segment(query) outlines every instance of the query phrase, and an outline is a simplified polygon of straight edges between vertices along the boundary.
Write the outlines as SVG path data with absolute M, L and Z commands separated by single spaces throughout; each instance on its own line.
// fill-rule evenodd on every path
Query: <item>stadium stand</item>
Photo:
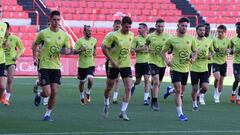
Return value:
M 210 23 L 225 24 L 235 24 L 236 21 L 240 21 L 238 18 L 239 16 L 239 11 L 237 7 L 239 7 L 240 5 L 239 0 L 190 0 L 189 2 L 191 3 L 193 7 L 195 7 L 200 14 L 205 17 L 205 20 Z

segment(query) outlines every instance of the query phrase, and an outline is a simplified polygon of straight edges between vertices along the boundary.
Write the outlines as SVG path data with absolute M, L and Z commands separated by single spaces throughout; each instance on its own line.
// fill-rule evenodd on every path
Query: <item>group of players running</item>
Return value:
M 120 112 L 119 117 L 126 121 L 130 120 L 126 112 L 130 99 L 134 92 L 138 84 L 140 84 L 142 76 L 144 77 L 144 105 L 150 105 L 153 111 L 159 111 L 158 98 L 161 83 L 164 76 L 166 67 L 169 65 L 173 87 L 168 86 L 164 96 L 165 100 L 169 95 L 174 94 L 174 98 L 177 114 L 179 121 L 188 121 L 187 116 L 183 112 L 182 106 L 183 102 L 183 96 L 186 86 L 189 74 L 190 72 L 192 88 L 192 97 L 193 111 L 198 111 L 198 96 L 200 104 L 205 105 L 204 96 L 208 89 L 209 83 L 209 78 L 212 68 L 214 79 L 214 103 L 220 103 L 220 96 L 223 89 L 223 82 L 227 69 L 227 55 L 233 55 L 233 66 L 235 81 L 233 82 L 232 93 L 230 100 L 240 105 L 240 89 L 236 98 L 236 91 L 240 78 L 240 22 L 236 23 L 236 29 L 237 35 L 230 40 L 225 35 L 227 28 L 223 25 L 217 26 L 217 36 L 213 38 L 210 34 L 210 25 L 206 23 L 196 26 L 196 38 L 187 34 L 187 30 L 189 23 L 189 19 L 184 17 L 180 18 L 177 25 L 176 35 L 170 35 L 164 31 L 164 19 L 159 19 L 156 21 L 155 28 L 149 32 L 146 23 L 140 23 L 138 29 L 138 35 L 134 38 L 134 34 L 130 31 L 132 23 L 131 17 L 125 16 L 120 20 L 115 20 L 113 26 L 113 31 L 107 34 L 102 43 L 102 51 L 106 58 L 106 72 L 107 76 L 104 97 L 103 117 L 107 118 L 109 113 L 111 92 L 114 86 L 113 103 L 117 103 L 119 84 L 119 77 L 122 78 L 125 90 Z M 79 55 L 78 73 L 80 96 L 80 103 L 83 105 L 91 101 L 91 91 L 93 84 L 93 79 L 95 68 L 95 63 L 94 59 L 97 40 L 91 34 L 91 26 L 85 24 L 83 29 L 84 36 L 79 39 L 73 48 L 70 47 L 67 34 L 60 28 L 60 11 L 52 11 L 50 16 L 49 27 L 40 31 L 32 47 L 34 64 L 38 66 L 39 81 L 36 83 L 42 87 L 42 91 L 37 91 L 34 102 L 36 106 L 40 106 L 41 97 L 49 98 L 47 101 L 47 107 L 43 120 L 48 121 L 52 121 L 50 116 L 55 104 L 61 76 L 60 67 L 60 54 L 75 54 Z M 132 83 L 131 61 L 130 55 L 136 55 L 135 73 L 136 81 Z M 4 74 L 0 74 L 0 85 L 4 83 L 2 77 L 7 76 Z M 84 92 L 84 85 L 87 80 L 87 90 Z M 2 46 L 7 46 L 8 42 L 4 42 Z M 4 90 L 1 85 L 1 96 Z M 20 57 L 21 53 L 17 54 L 16 58 Z M 1 68 L 1 73 L 5 69 Z M 7 90 L 11 89 L 10 85 Z M 151 90 L 151 99 L 150 96 L 150 88 Z M 3 104 L 6 101 L 2 100 Z

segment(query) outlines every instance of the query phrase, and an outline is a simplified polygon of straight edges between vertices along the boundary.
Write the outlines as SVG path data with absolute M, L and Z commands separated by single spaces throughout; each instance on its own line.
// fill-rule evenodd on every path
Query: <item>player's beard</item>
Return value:
M 203 38 L 204 36 L 204 34 L 198 34 L 198 37 Z

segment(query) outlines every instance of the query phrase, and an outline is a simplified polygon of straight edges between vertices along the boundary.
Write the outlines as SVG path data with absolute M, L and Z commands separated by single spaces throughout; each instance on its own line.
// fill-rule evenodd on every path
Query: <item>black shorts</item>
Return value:
M 159 80 L 162 81 L 163 77 L 164 76 L 166 67 L 159 67 L 154 64 L 149 64 L 150 70 L 151 75 L 153 76 L 157 74 L 159 75 Z
M 204 72 L 196 72 L 192 71 L 190 72 L 191 80 L 191 84 L 194 85 L 199 84 L 199 80 L 200 82 L 200 84 L 205 83 L 209 83 L 208 71 Z
M 11 66 L 14 65 L 16 69 L 16 64 L 8 64 L 10 65 L 6 65 L 6 69 L 7 69 Z
M 233 64 L 233 70 L 234 76 L 239 76 L 240 74 L 240 64 Z
M 147 63 L 136 63 L 135 66 L 135 74 L 136 78 L 140 78 L 144 75 L 150 75 L 150 71 L 149 64 Z
M 187 84 L 188 76 L 188 72 L 182 73 L 183 72 L 174 71 L 170 71 L 171 75 L 172 83 L 179 82 L 181 82 L 182 85 L 186 85 Z
M 1 64 L 0 65 L 0 77 L 6 77 L 7 76 L 7 72 L 5 63 Z
M 131 77 L 132 79 L 132 75 L 131 68 L 129 67 L 125 67 L 127 68 L 119 68 L 121 69 L 113 68 L 109 68 L 107 74 L 107 78 L 112 79 L 116 79 L 118 76 L 120 72 L 121 78 L 125 79 L 123 78 Z
M 222 76 L 226 76 L 227 68 L 227 64 L 225 63 L 220 65 L 218 64 L 213 63 L 212 66 L 213 70 L 212 68 L 213 72 L 213 73 L 218 72 L 220 72 L 221 77 Z
M 48 85 L 52 83 L 56 83 L 61 84 L 60 80 L 61 76 L 61 71 L 58 69 L 40 69 L 39 72 L 40 85 L 43 86 Z
M 85 80 L 88 75 L 94 76 L 95 69 L 94 65 L 93 67 L 85 68 L 78 68 L 78 79 L 83 81 L 84 80 Z
M 109 68 L 109 59 L 106 59 L 105 66 L 105 70 L 107 75 L 107 72 Z
M 212 76 L 211 75 L 212 64 L 210 62 L 208 65 L 208 77 Z

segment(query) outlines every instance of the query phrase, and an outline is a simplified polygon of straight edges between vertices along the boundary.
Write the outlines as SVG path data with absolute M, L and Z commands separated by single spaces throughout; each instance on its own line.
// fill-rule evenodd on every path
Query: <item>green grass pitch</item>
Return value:
M 143 106 L 143 83 L 137 87 L 127 110 L 130 121 L 128 122 L 122 120 L 117 117 L 121 107 L 121 100 L 123 93 L 123 86 L 121 82 L 119 104 L 111 104 L 109 116 L 106 120 L 102 118 L 103 100 L 103 93 L 105 85 L 105 78 L 95 78 L 92 93 L 92 100 L 90 104 L 84 105 L 80 105 L 79 99 L 78 80 L 74 78 L 63 78 L 57 98 L 57 103 L 52 113 L 53 122 L 46 122 L 42 121 L 43 115 L 45 111 L 45 106 L 35 107 L 33 103 L 34 95 L 32 89 L 35 79 L 31 78 L 16 78 L 14 81 L 13 92 L 11 99 L 11 104 L 8 108 L 0 104 L 0 135 L 6 134 L 19 135 L 58 135 L 87 134 L 91 135 L 98 134 L 122 134 L 126 135 L 131 134 L 143 134 L 145 135 L 160 134 L 172 135 L 179 134 L 183 135 L 188 134 L 215 135 L 215 134 L 222 135 L 240 134 L 239 123 L 240 118 L 239 115 L 240 106 L 234 103 L 230 103 L 229 99 L 231 92 L 231 88 L 232 78 L 226 79 L 225 86 L 220 99 L 221 103 L 216 105 L 213 101 L 213 88 L 212 84 L 205 98 L 206 104 L 205 106 L 200 106 L 200 112 L 192 112 L 192 104 L 190 96 L 191 86 L 189 83 L 186 91 L 184 94 L 184 113 L 188 116 L 189 120 L 188 122 L 178 122 L 175 106 L 172 96 L 165 100 L 163 98 L 163 94 L 167 86 L 171 84 L 169 81 L 162 83 L 158 101 L 160 106 L 160 111 L 156 112 L 152 111 L 149 106 Z

